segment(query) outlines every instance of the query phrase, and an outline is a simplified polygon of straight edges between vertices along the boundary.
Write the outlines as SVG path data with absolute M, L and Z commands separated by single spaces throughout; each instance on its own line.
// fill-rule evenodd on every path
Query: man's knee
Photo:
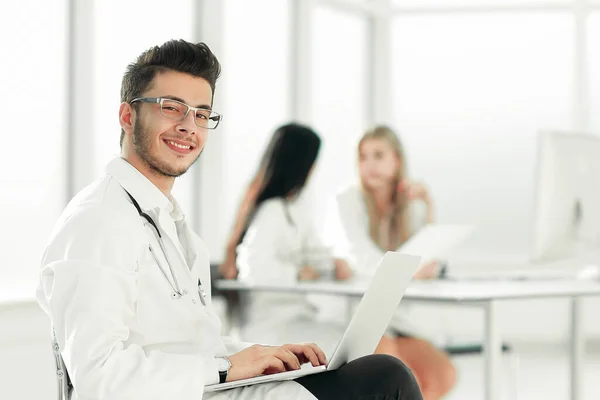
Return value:
M 380 354 L 376 354 L 364 358 L 364 361 L 361 370 L 365 372 L 369 379 L 377 388 L 380 393 L 385 393 L 394 398 L 415 400 L 421 399 L 420 390 L 416 380 L 412 372 L 402 361 L 395 357 L 388 355 Z
M 370 356 L 370 361 L 369 370 L 370 370 L 385 378 L 389 378 L 390 381 L 410 383 L 416 383 L 415 377 L 410 369 L 399 359 L 393 356 L 380 354 Z

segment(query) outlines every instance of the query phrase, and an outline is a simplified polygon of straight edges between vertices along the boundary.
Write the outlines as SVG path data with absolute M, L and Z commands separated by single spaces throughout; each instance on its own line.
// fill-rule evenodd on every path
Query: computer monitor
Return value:
M 533 262 L 545 262 L 556 261 L 567 258 L 586 256 L 600 248 L 600 136 L 562 132 L 542 132 L 539 137 L 539 143 L 537 159 L 537 167 L 532 256 Z

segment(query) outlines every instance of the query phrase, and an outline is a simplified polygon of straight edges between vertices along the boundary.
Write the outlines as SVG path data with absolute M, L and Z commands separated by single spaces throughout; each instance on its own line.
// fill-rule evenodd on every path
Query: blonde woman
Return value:
M 373 269 L 385 251 L 397 249 L 421 227 L 434 221 L 434 208 L 431 196 L 425 185 L 408 179 L 405 154 L 399 138 L 389 127 L 379 126 L 363 134 L 358 147 L 358 159 L 360 186 L 349 188 L 336 196 L 335 211 L 330 213 L 329 236 L 338 253 L 348 255 L 356 277 L 369 278 L 374 273 Z M 423 338 L 420 332 L 408 319 L 401 307 L 396 314 L 386 334 L 375 352 L 394 355 L 403 361 L 411 368 L 419 383 L 425 400 L 438 400 L 450 391 L 455 382 L 455 371 L 447 355 Z M 434 278 L 437 273 L 438 264 L 434 262 L 424 264 L 415 277 L 421 279 Z

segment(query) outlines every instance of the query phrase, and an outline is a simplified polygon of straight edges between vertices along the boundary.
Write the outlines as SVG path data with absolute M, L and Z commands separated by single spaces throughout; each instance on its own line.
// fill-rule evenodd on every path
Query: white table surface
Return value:
M 568 297 L 600 294 L 600 282 L 596 281 L 576 280 L 532 280 L 475 281 L 433 280 L 427 281 L 412 282 L 404 295 L 404 299 L 428 301 L 471 302 L 487 301 L 497 299 L 510 299 L 556 297 Z M 368 282 L 307 282 L 288 284 L 271 284 L 244 282 L 233 280 L 218 280 L 215 285 L 219 290 L 252 290 L 302 292 L 333 294 L 348 296 L 360 296 L 367 290 Z

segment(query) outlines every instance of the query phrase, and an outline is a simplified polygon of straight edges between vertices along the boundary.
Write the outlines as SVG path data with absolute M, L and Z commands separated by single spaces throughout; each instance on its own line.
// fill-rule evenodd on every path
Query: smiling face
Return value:
M 156 103 L 147 103 L 137 102 L 134 109 L 130 103 L 121 104 L 120 115 L 121 125 L 125 133 L 123 145 L 123 155 L 126 160 L 148 177 L 153 176 L 160 179 L 167 179 L 171 180 L 185 173 L 201 154 L 207 137 L 207 130 L 196 125 L 194 112 L 190 111 L 184 119 L 180 121 L 166 118 L 167 108 L 161 114 L 161 105 Z M 210 85 L 205 79 L 188 74 L 172 71 L 166 71 L 157 74 L 149 87 L 140 97 L 165 98 L 174 99 L 194 107 L 210 109 L 212 102 L 212 91 Z

